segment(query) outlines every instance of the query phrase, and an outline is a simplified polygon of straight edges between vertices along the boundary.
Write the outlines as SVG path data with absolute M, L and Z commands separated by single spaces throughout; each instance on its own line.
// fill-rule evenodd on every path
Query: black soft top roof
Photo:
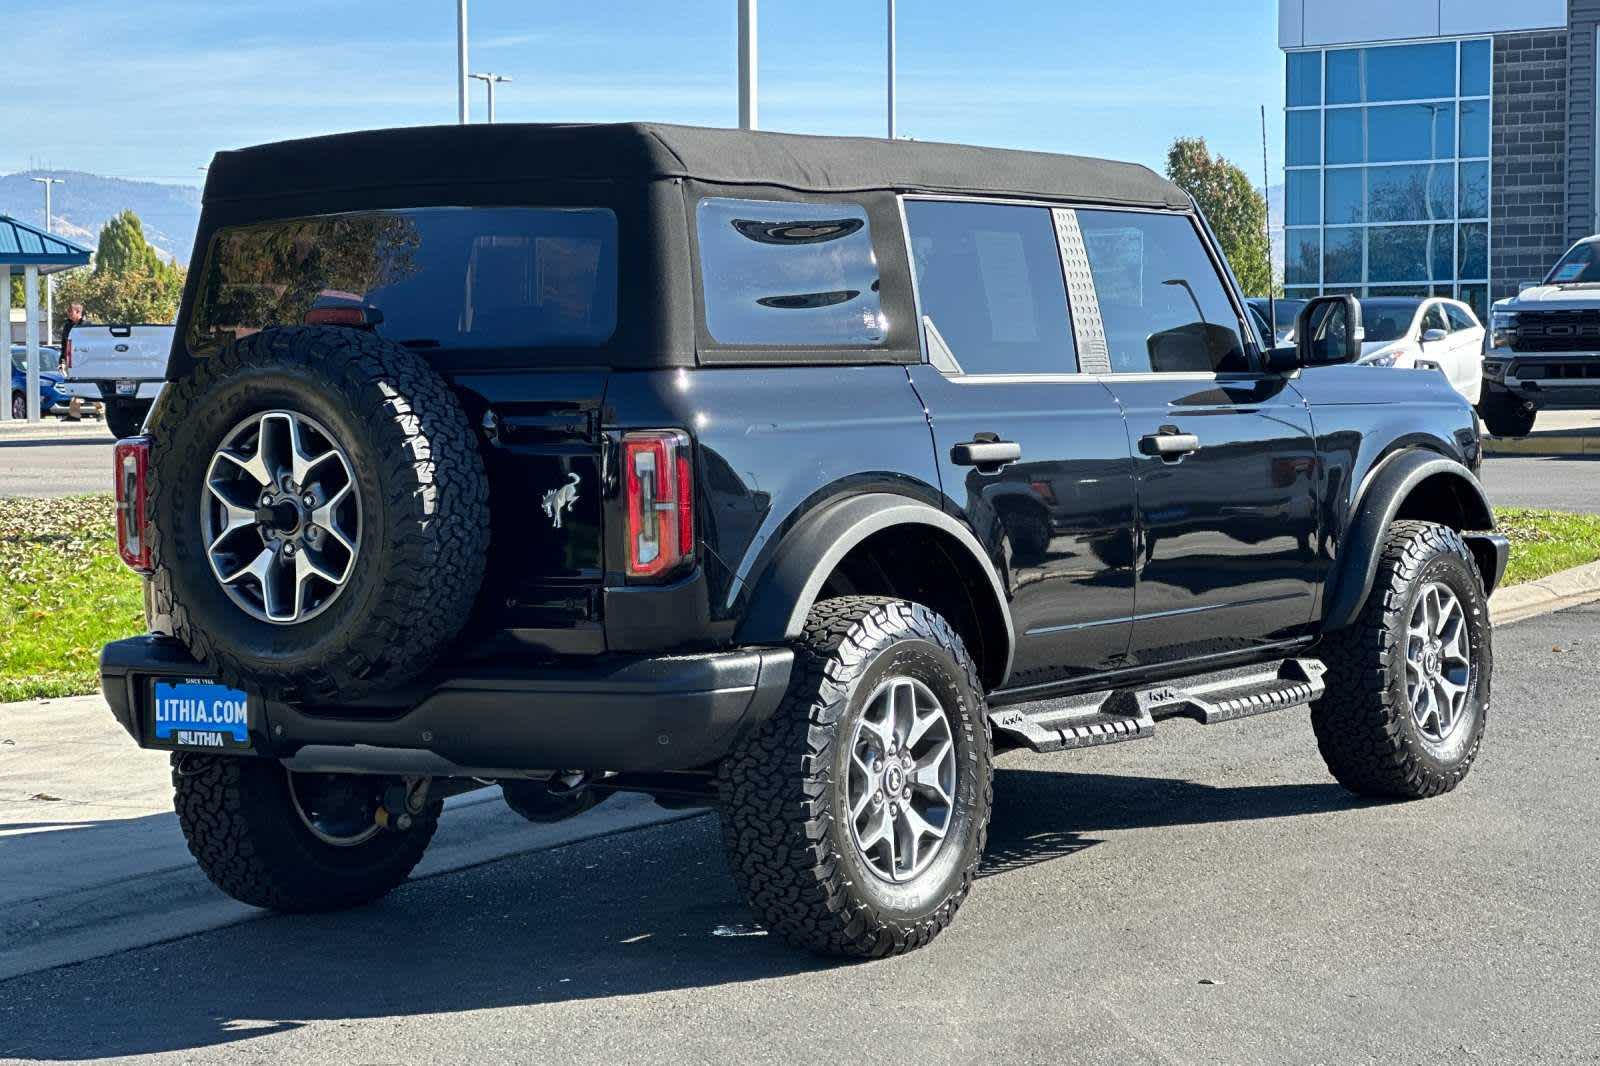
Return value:
M 415 127 L 351 133 L 281 142 L 217 154 L 210 168 L 204 198 L 210 204 L 376 187 L 495 182 L 690 179 L 711 183 L 773 186 L 807 192 L 890 190 L 1018 196 L 1158 208 L 1187 208 L 1189 199 L 1180 189 L 1143 166 L 1083 157 L 939 143 L 802 135 L 643 123 L 615 124 L 515 124 Z

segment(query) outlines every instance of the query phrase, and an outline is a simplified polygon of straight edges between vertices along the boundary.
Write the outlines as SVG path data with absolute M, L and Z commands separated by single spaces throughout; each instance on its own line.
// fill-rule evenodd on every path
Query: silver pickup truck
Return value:
M 1538 411 L 1550 409 L 1600 409 L 1600 234 L 1580 240 L 1562 258 L 1540 284 L 1524 288 L 1517 297 L 1496 302 L 1492 309 L 1489 347 L 1483 364 L 1484 382 L 1479 411 L 1489 432 L 1497 436 L 1524 436 L 1532 430 Z
M 67 375 L 65 389 L 72 397 L 104 403 L 106 425 L 118 439 L 138 434 L 152 403 L 161 390 L 175 327 L 170 324 L 82 324 L 72 330 L 63 354 Z

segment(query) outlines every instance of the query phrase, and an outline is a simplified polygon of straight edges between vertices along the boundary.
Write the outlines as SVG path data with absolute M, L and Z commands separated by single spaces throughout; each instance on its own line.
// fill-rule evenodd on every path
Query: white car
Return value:
M 1360 364 L 1383 367 L 1432 368 L 1442 372 L 1456 390 L 1475 406 L 1479 402 L 1482 389 L 1485 328 L 1468 305 L 1449 298 L 1383 298 L 1361 299 L 1364 334 Z

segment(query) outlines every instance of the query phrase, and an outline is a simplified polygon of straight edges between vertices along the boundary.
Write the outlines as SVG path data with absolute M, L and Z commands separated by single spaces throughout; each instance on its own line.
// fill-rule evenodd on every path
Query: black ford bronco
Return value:
M 111 709 L 140 746 L 172 751 L 177 812 L 193 853 L 218 886 L 249 904 L 297 912 L 371 901 L 403 881 L 431 839 L 446 796 L 493 783 L 531 820 L 573 816 L 617 790 L 720 811 L 733 875 L 760 921 L 799 946 L 847 955 L 886 955 L 922 946 L 950 922 L 971 886 L 986 839 L 993 754 L 1012 747 L 1051 751 L 1142 739 L 1171 716 L 1211 723 L 1305 705 L 1334 777 L 1360 794 L 1422 798 L 1454 788 L 1477 756 L 1489 706 L 1492 635 L 1486 605 L 1507 557 L 1476 475 L 1481 443 L 1471 410 L 1440 376 L 1359 367 L 1360 308 L 1347 296 L 1315 300 L 1300 313 L 1294 349 L 1257 334 L 1216 242 L 1188 195 L 1140 166 L 968 147 L 647 125 L 491 125 L 361 133 L 256 147 L 215 158 L 164 390 L 142 435 L 117 444 L 120 552 L 146 578 L 150 635 L 107 645 L 101 671 Z

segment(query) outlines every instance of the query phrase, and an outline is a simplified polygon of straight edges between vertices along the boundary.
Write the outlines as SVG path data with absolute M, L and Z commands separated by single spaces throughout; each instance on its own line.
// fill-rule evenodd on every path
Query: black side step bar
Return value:
M 1154 735 L 1156 720 L 1182 716 L 1208 725 L 1311 703 L 1323 694 L 1325 665 L 1314 659 L 1288 659 L 1273 667 L 1230 675 L 1186 687 L 1164 685 L 1142 690 L 1123 689 L 1001 707 L 989 711 L 990 722 L 1002 736 L 1040 753 L 1141 739 Z

